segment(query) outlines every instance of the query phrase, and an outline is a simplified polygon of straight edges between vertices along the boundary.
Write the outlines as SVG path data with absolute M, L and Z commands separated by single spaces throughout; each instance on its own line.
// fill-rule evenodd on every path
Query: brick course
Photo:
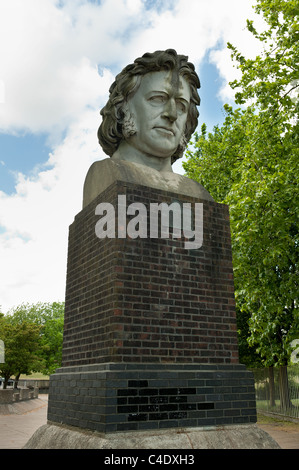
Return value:
M 49 391 L 48 420 L 100 432 L 113 432 L 135 430 L 242 424 L 256 423 L 255 397 L 253 376 L 241 365 L 154 364 L 119 363 L 61 368 L 52 378 Z

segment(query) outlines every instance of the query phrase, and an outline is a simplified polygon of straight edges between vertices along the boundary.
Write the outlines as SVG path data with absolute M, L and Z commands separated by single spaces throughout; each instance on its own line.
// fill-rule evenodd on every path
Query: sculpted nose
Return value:
M 168 119 L 172 122 L 174 122 L 177 118 L 177 110 L 176 103 L 174 99 L 169 99 L 165 105 L 163 112 L 163 117 L 167 118 Z

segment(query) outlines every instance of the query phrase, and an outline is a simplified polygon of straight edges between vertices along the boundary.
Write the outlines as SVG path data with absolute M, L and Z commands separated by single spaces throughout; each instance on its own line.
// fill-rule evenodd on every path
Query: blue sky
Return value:
M 16 173 L 20 172 L 29 177 L 36 165 L 42 165 L 47 162 L 50 148 L 47 142 L 47 134 L 33 134 L 29 133 L 22 135 L 16 136 L 1 132 L 0 137 L 0 190 L 8 194 L 13 194 L 15 190 L 15 183 Z
M 82 189 L 87 169 L 96 160 L 106 158 L 98 144 L 96 135 L 100 120 L 99 112 L 107 100 L 109 88 L 116 74 L 126 65 L 142 54 L 160 49 L 175 48 L 178 53 L 187 55 L 194 64 L 201 80 L 201 100 L 199 126 L 205 121 L 209 130 L 224 119 L 222 107 L 227 102 L 233 104 L 233 93 L 228 84 L 237 74 L 226 46 L 227 41 L 233 42 L 246 56 L 256 56 L 259 47 L 246 29 L 246 19 L 254 19 L 257 26 L 263 24 L 252 8 L 256 0 L 96 0 L 0 0 L 0 263 L 0 305 L 4 311 L 23 302 L 64 300 L 68 227 L 82 207 Z M 180 161 L 175 163 L 174 172 L 183 173 Z

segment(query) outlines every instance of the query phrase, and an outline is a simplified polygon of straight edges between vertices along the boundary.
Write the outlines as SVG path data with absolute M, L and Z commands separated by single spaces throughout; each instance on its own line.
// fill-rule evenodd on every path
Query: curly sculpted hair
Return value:
M 188 57 L 183 55 L 178 55 L 174 49 L 169 49 L 165 51 L 157 51 L 153 53 L 147 53 L 124 68 L 116 77 L 109 90 L 109 98 L 107 103 L 101 111 L 102 118 L 102 122 L 98 130 L 98 138 L 100 144 L 107 155 L 112 156 L 117 149 L 124 136 L 123 128 L 126 103 L 130 95 L 136 92 L 140 84 L 142 76 L 150 72 L 166 71 L 171 70 L 175 71 L 189 83 L 191 92 L 191 100 L 185 129 L 184 138 L 185 144 L 180 144 L 172 156 L 172 163 L 182 156 L 186 146 L 197 126 L 199 114 L 197 108 L 200 103 L 200 98 L 197 91 L 200 87 L 200 81 L 192 63 L 188 62 Z

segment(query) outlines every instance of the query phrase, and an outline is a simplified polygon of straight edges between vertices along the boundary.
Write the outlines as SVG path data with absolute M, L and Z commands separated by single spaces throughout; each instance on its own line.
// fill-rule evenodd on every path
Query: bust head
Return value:
M 102 122 L 98 131 L 99 142 L 105 153 L 114 158 L 135 161 L 155 167 L 155 163 L 163 163 L 162 168 L 168 168 L 171 172 L 171 164 L 182 156 L 188 142 L 197 125 L 199 115 L 197 107 L 201 102 L 197 90 L 200 86 L 199 79 L 192 64 L 188 62 L 188 57 L 178 54 L 173 49 L 145 54 L 126 67 L 116 78 L 109 91 L 109 99 L 105 107 L 101 110 Z

